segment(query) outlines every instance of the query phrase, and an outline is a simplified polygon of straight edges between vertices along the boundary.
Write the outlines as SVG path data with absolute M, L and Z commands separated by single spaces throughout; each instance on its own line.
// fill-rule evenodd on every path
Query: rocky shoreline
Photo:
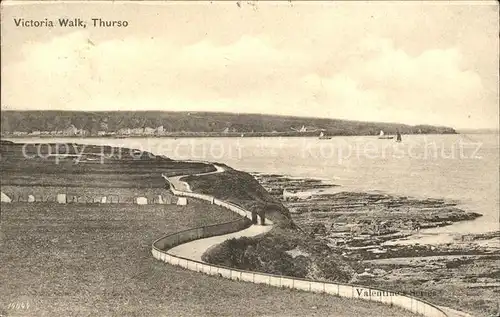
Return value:
M 331 244 L 338 246 L 353 247 L 367 246 L 372 243 L 378 244 L 383 242 L 402 238 L 416 233 L 423 229 L 447 226 L 460 221 L 473 220 L 483 215 L 477 213 L 467 212 L 457 207 L 458 202 L 430 198 L 422 199 L 378 193 L 367 193 L 342 191 L 339 185 L 326 183 L 322 180 L 293 178 L 272 174 L 259 174 L 252 174 L 272 196 L 281 201 L 289 209 L 295 223 L 305 231 L 313 235 L 328 238 Z M 324 192 L 328 189 L 335 189 L 333 193 Z
M 458 307 L 477 316 L 492 316 L 498 313 L 500 304 L 496 298 L 500 293 L 500 270 L 498 266 L 500 246 L 500 231 L 489 233 L 456 235 L 452 242 L 436 239 L 436 243 L 420 244 L 416 238 L 421 235 L 420 230 L 452 225 L 457 222 L 473 220 L 483 215 L 458 208 L 459 202 L 440 199 L 418 199 L 375 192 L 367 193 L 343 191 L 341 186 L 314 179 L 302 179 L 273 174 L 252 173 L 262 186 L 289 209 L 294 223 L 315 240 L 327 244 L 334 253 L 351 263 L 356 272 L 350 282 L 383 287 L 403 292 L 419 292 L 419 296 L 450 307 Z M 409 243 L 399 243 L 405 239 L 409 239 Z

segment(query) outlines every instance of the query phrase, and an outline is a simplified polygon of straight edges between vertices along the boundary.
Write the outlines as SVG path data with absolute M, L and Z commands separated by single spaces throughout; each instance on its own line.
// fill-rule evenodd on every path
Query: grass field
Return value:
M 23 148 L 23 144 L 6 144 L 2 143 L 0 147 L 0 159 L 2 163 L 1 185 L 38 186 L 59 186 L 63 184 L 70 187 L 88 186 L 90 183 L 93 187 L 110 188 L 116 187 L 131 188 L 165 188 L 165 182 L 161 175 L 164 174 L 168 176 L 208 172 L 215 170 L 213 166 L 201 163 L 173 161 L 167 158 L 153 155 L 146 152 L 139 157 L 128 155 L 133 149 L 94 146 L 46 144 L 39 149 L 36 144 L 31 144 L 27 148 Z M 78 153 L 80 156 L 67 158 L 56 156 L 48 156 L 49 147 L 52 154 Z M 94 160 L 86 160 L 90 156 Z M 92 153 L 101 155 L 92 156 Z
M 48 204 L 2 204 L 2 218 L 0 235 L 0 316 L 217 316 L 412 316 L 408 312 L 373 303 L 343 299 L 330 296 L 282 289 L 239 282 L 213 277 L 171 266 L 156 260 L 150 255 L 151 243 L 163 234 L 193 227 L 235 219 L 236 215 L 216 206 L 192 202 L 187 207 L 156 205 L 70 205 Z
M 165 234 L 199 226 L 235 220 L 236 214 L 217 206 L 191 200 L 188 206 L 163 205 L 91 204 L 20 203 L 2 204 L 0 230 L 0 316 L 45 316 L 56 317 L 79 316 L 316 316 L 411 316 L 409 312 L 373 303 L 336 298 L 331 296 L 282 289 L 233 281 L 201 274 L 168 265 L 153 258 L 151 254 L 151 243 Z M 1 144 L 0 158 L 2 163 L 1 182 L 3 186 L 10 185 L 84 188 L 90 187 L 106 194 L 113 188 L 125 191 L 137 188 L 165 188 L 165 182 L 160 173 L 176 175 L 207 172 L 215 169 L 209 165 L 171 161 L 166 158 L 144 155 L 139 159 L 119 157 L 108 158 L 102 161 L 84 160 L 76 164 L 72 159 L 40 158 L 27 159 L 22 152 L 22 145 Z M 235 173 L 230 186 L 221 182 L 207 184 L 228 192 L 246 192 L 242 182 L 249 182 L 256 192 L 242 201 L 250 207 L 277 207 L 266 199 L 267 192 L 251 178 Z M 87 146 L 84 153 L 118 153 L 117 149 Z

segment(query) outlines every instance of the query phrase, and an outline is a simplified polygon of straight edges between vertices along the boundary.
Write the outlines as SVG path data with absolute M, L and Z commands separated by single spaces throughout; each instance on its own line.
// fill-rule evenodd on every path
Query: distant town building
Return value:
M 77 135 L 84 136 L 88 135 L 89 134 L 88 130 L 80 129 L 77 131 Z
M 145 127 L 144 130 L 144 134 L 148 135 L 152 135 L 154 134 L 156 129 L 148 127 Z
M 303 133 L 307 132 L 311 132 L 316 131 L 319 129 L 312 127 L 307 127 L 303 125 L 302 126 L 300 129 L 298 129 L 291 127 L 291 129 L 297 132 Z
M 126 135 L 130 135 L 131 133 L 131 129 L 129 128 L 122 128 L 118 130 L 117 133 L 117 134 Z
M 66 128 L 63 132 L 64 135 L 69 136 L 73 136 L 77 134 L 78 133 L 78 129 L 72 124 L 71 123 L 70 127 Z
M 130 129 L 130 134 L 137 135 L 143 134 L 144 133 L 144 129 L 142 128 L 133 128 L 135 129 Z

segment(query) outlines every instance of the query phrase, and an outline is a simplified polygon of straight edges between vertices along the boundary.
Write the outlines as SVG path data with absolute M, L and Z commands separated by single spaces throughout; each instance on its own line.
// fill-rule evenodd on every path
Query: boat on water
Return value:
M 332 138 L 323 134 L 325 133 L 321 132 L 319 136 L 319 139 L 322 140 L 330 139 Z
M 381 139 L 392 139 L 395 137 L 391 136 L 386 136 L 383 131 L 384 130 L 381 130 L 378 138 Z

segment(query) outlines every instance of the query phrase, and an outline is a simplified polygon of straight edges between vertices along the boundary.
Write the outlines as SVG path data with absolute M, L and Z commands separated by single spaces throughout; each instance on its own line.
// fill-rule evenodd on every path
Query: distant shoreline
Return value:
M 187 133 L 183 134 L 179 133 L 180 134 L 158 135 L 132 135 L 128 136 L 116 135 L 96 135 L 90 136 L 68 135 L 4 135 L 0 138 L 7 139 L 11 138 L 14 139 L 31 139 L 35 138 L 44 139 L 67 138 L 92 139 L 98 138 L 115 139 L 153 138 L 247 138 L 264 137 L 268 138 L 287 137 L 294 137 L 298 138 L 302 137 L 313 138 L 318 138 L 319 136 L 315 134 L 306 133 L 302 134 L 284 133 L 230 133 L 226 134 L 218 133 L 214 134 L 202 133 Z M 335 135 L 327 135 L 330 137 L 370 137 L 377 138 L 379 135 L 368 135 L 364 134 L 354 135 L 341 134 Z M 452 135 L 467 134 L 465 133 L 415 133 L 411 134 L 402 134 L 405 135 Z M 492 132 L 490 133 L 474 133 L 477 134 L 496 134 Z
M 11 134 L 24 135 L 30 134 L 45 135 L 57 135 L 104 136 L 112 133 L 123 136 L 143 135 L 173 136 L 226 137 L 246 135 L 259 136 L 319 136 L 321 132 L 326 136 L 345 135 L 379 135 L 382 130 L 387 135 L 395 135 L 399 130 L 402 134 L 419 133 L 446 133 L 455 134 L 456 130 L 450 127 L 429 125 L 425 124 L 415 125 L 396 123 L 359 121 L 340 119 L 285 116 L 258 114 L 207 112 L 140 111 L 111 111 L 93 112 L 71 111 L 9 111 L 3 110 L 1 117 L 2 134 Z
M 490 129 L 473 129 L 467 130 L 469 129 L 464 129 L 462 130 L 457 130 L 457 133 L 460 134 L 499 134 L 500 132 L 500 130 Z

